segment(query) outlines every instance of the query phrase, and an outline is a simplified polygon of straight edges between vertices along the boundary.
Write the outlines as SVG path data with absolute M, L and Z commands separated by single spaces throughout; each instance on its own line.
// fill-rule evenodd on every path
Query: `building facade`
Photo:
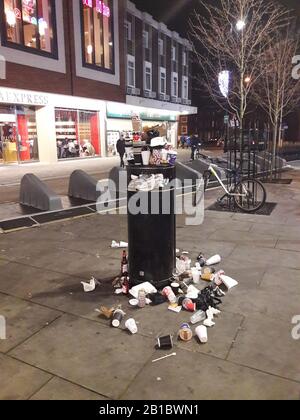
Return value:
M 138 114 L 146 119 L 176 123 L 180 113 L 193 111 L 188 102 L 179 104 L 167 96 L 170 91 L 170 78 L 166 76 L 166 96 L 148 97 L 144 85 L 138 98 L 137 91 L 127 91 L 128 81 L 128 59 L 127 42 L 123 42 L 127 31 L 128 12 L 135 7 L 125 0 L 2 0 L 0 6 L 0 164 L 38 161 L 48 163 L 71 158 L 90 158 L 96 156 L 104 157 L 112 153 L 111 140 L 119 136 L 119 132 L 132 128 L 132 116 Z M 151 79 L 151 94 L 156 89 L 158 95 L 158 69 L 155 42 L 153 38 L 151 57 L 152 70 Z M 138 65 L 135 80 L 143 79 L 149 84 L 149 76 L 145 77 Z M 178 98 L 183 96 L 181 89 L 178 82 Z M 161 102 L 166 103 L 167 107 L 161 107 Z M 135 100 L 147 101 L 140 103 Z M 145 60 L 151 58 L 145 55 Z M 170 67 L 166 67 L 167 74 Z

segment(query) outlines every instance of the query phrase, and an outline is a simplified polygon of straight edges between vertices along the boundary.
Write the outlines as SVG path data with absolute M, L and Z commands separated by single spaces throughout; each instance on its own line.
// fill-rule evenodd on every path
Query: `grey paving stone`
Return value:
M 255 399 L 259 400 L 266 399 L 276 400 L 283 399 L 298 400 L 300 395 L 300 384 L 269 375 L 202 354 L 176 349 L 177 356 L 155 363 L 148 362 L 144 369 L 134 380 L 122 398 L 126 399 L 147 400 L 219 400 L 239 400 L 243 399 L 250 400 Z M 156 351 L 154 359 L 169 353 Z
M 262 247 L 275 248 L 277 241 L 277 237 L 275 231 L 273 236 L 270 234 L 261 234 L 250 232 L 245 233 L 241 234 L 241 232 L 235 231 L 227 227 L 224 229 L 220 229 L 216 230 L 213 234 L 209 236 L 209 240 L 216 240 L 232 242 L 242 244 L 248 244 L 257 243 Z
M 30 398 L 31 400 L 64 401 L 84 401 L 95 400 L 99 401 L 107 399 L 102 396 L 79 386 L 66 381 L 56 377 L 52 379 L 36 393 Z
M 6 333 L 7 337 L 6 340 L 0 340 L 0 352 L 5 353 L 41 329 L 61 315 L 60 312 L 49 309 L 8 296 L 0 294 L 0 314 L 6 318 Z
M 260 316 L 262 315 L 254 315 L 246 318 L 243 325 L 243 329 L 239 331 L 236 342 L 230 352 L 228 360 L 272 374 L 300 382 L 300 364 L 299 366 L 300 352 L 299 341 L 293 340 L 292 335 L 292 330 L 293 326 L 291 322 Z
M 112 398 L 118 398 L 125 390 L 154 352 L 152 340 L 138 335 L 133 336 L 119 329 L 107 328 L 100 324 L 68 315 L 61 318 L 46 329 L 14 350 L 12 355 L 21 360 L 52 373 L 107 397 Z
M 283 240 L 285 239 L 281 239 L 277 241 L 276 248 L 283 250 L 287 250 L 300 252 L 300 240 L 291 239 Z M 299 222 L 300 224 L 300 219 Z M 299 239 L 299 236 L 298 237 Z
M 0 400 L 25 400 L 29 398 L 51 379 L 52 376 L 40 370 L 13 359 L 7 356 L 0 354 L 1 387 L 0 388 Z
M 298 240 L 299 241 L 300 234 L 300 230 L 299 226 L 294 226 L 278 225 L 277 228 L 271 226 L 267 224 L 260 226 L 262 225 L 253 224 L 253 226 L 251 230 L 251 232 L 255 232 L 258 234 L 263 235 L 263 234 L 275 236 L 281 239 L 285 239 L 288 241 L 294 241 Z

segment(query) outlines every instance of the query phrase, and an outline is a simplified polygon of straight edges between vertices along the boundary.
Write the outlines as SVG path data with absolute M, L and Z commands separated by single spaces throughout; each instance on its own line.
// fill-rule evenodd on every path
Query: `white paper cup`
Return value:
M 125 322 L 125 326 L 132 334 L 136 334 L 138 331 L 138 329 L 136 323 L 134 319 L 129 319 Z
M 204 344 L 208 342 L 208 340 L 207 327 L 206 327 L 202 325 L 200 326 L 198 326 L 195 330 L 195 332 L 200 341 L 200 342 Z
M 192 269 L 192 275 L 194 284 L 200 284 L 200 271 L 197 269 Z
M 206 261 L 206 266 L 209 266 L 219 264 L 221 261 L 221 257 L 220 255 L 216 255 L 210 258 Z
M 150 151 L 143 151 L 141 152 L 143 164 L 144 166 L 148 166 L 150 161 L 150 157 L 151 155 Z

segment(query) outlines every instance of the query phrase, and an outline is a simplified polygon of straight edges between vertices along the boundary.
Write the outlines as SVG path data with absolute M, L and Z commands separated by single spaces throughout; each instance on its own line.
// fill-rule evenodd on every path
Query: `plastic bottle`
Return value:
M 190 321 L 193 325 L 201 322 L 205 320 L 206 318 L 206 313 L 204 311 L 200 310 L 191 316 L 191 317 Z

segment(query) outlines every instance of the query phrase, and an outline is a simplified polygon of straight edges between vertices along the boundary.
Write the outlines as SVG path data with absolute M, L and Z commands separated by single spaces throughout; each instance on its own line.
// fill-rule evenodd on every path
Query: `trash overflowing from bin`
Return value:
M 120 275 L 112 281 L 112 285 L 116 292 L 128 297 L 129 307 L 134 308 L 138 311 L 143 310 L 148 305 L 154 306 L 166 304 L 166 309 L 178 314 L 183 310 L 187 315 L 187 320 L 179 325 L 177 336 L 178 340 L 184 343 L 190 342 L 196 336 L 200 344 L 208 344 L 208 330 L 216 325 L 217 319 L 221 314 L 220 307 L 223 299 L 231 289 L 237 286 L 238 282 L 225 274 L 224 270 L 214 268 L 223 261 L 220 255 L 215 255 L 207 259 L 203 254 L 199 254 L 194 266 L 188 252 L 184 252 L 176 258 L 176 268 L 168 285 L 158 290 L 150 281 L 135 285 L 130 282 L 127 251 L 123 250 Z M 138 334 L 139 329 L 138 324 L 131 314 L 126 320 L 126 314 L 121 305 L 108 308 L 103 306 L 95 311 L 110 321 L 113 328 L 120 328 L 123 324 L 125 330 L 132 335 Z M 173 349 L 174 343 L 174 333 L 156 338 L 156 348 L 163 350 Z M 206 286 L 204 282 L 209 282 Z M 201 288 L 202 283 L 205 287 Z

